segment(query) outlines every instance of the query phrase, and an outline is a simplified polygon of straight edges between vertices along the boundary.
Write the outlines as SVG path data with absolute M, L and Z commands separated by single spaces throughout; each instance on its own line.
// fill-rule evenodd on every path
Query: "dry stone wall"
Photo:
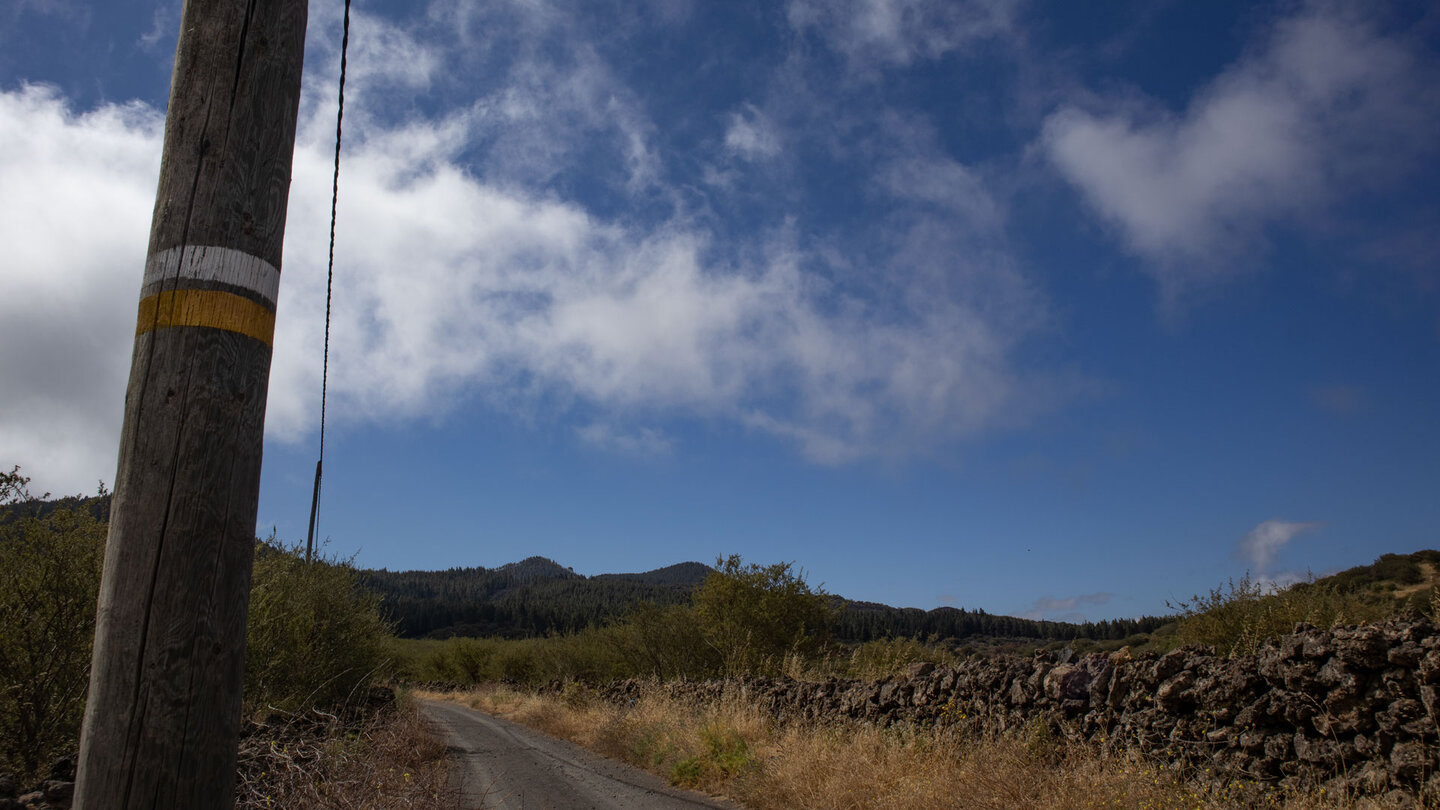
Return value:
M 1209 778 L 1285 784 L 1324 783 L 1369 793 L 1392 790 L 1440 789 L 1440 745 L 1440 634 L 1428 620 L 1414 618 L 1326 630 L 1301 624 L 1293 634 L 1268 643 L 1254 656 L 1225 659 L 1208 648 L 1183 648 L 1161 655 L 1038 653 L 1030 659 L 973 659 L 952 667 L 915 664 L 907 677 L 880 682 L 762 679 L 666 685 L 673 694 L 705 700 L 741 694 L 788 722 L 849 720 L 874 723 L 965 724 L 988 733 L 1031 726 L 1108 745 L 1137 747 L 1165 759 L 1211 769 Z M 625 701 L 638 694 L 642 685 L 631 681 L 610 684 L 603 694 Z

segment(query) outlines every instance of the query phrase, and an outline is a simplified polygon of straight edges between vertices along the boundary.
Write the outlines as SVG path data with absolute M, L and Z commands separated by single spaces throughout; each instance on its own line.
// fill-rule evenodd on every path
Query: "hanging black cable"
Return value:
M 350 0 L 345 0 L 339 84 L 336 138 L 332 187 L 332 202 L 329 241 L 324 348 L 322 367 L 322 392 L 319 441 L 319 453 L 317 461 L 307 541 L 307 563 L 313 560 L 314 542 L 323 466 L 326 407 L 328 388 L 328 353 L 330 330 L 335 244 L 335 237 L 344 101 L 344 93 L 350 21 Z

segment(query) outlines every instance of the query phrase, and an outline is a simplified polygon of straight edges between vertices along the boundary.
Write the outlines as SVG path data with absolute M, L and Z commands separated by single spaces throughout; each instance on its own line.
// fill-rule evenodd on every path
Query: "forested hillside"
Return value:
M 1153 617 L 1105 620 L 1080 624 L 1037 620 L 990 614 L 982 610 L 942 607 L 927 611 L 914 608 L 896 608 L 880 604 L 843 600 L 834 634 L 840 640 L 860 642 L 890 637 L 961 639 L 980 637 L 1035 639 L 1048 641 L 1080 639 L 1121 640 L 1140 633 L 1149 633 L 1168 622 L 1169 618 Z
M 585 577 L 545 558 L 535 557 L 493 569 L 479 567 L 453 568 L 443 571 L 411 571 L 363 570 L 360 581 L 382 596 L 384 613 L 397 624 L 397 633 L 404 637 L 445 637 L 454 636 L 523 638 L 575 631 L 619 617 L 643 601 L 666 605 L 686 603 L 692 590 L 711 569 L 698 563 L 687 563 L 644 574 Z
M 638 574 L 598 574 L 592 579 L 601 580 L 627 580 L 656 585 L 678 585 L 688 587 L 693 587 L 703 582 L 713 569 L 709 566 L 698 562 L 685 562 Z
M 545 558 L 535 557 L 497 568 L 454 568 L 443 571 L 363 571 L 362 582 L 382 596 L 383 607 L 403 638 L 454 636 L 524 638 L 575 631 L 618 618 L 645 601 L 662 606 L 688 603 L 691 593 L 713 569 L 698 562 L 686 562 L 644 573 L 584 576 Z M 1167 621 L 1161 618 L 1123 619 L 1080 624 L 1033 620 L 947 607 L 926 611 L 836 598 L 837 613 L 833 636 L 839 640 L 860 642 L 891 637 L 963 639 L 974 636 L 1052 641 L 1075 639 L 1117 640 L 1152 631 Z

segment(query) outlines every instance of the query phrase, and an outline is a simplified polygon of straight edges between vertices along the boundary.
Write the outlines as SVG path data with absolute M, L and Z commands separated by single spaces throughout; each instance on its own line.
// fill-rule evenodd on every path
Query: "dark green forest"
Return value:
M 693 591 L 713 570 L 708 566 L 691 561 L 644 573 L 583 576 L 546 558 L 536 557 L 497 568 L 454 568 L 436 572 L 362 570 L 361 581 L 382 597 L 382 607 L 403 638 L 483 637 L 526 638 L 573 632 L 619 619 L 638 604 L 647 602 L 660 606 L 687 604 Z M 927 611 L 831 597 L 837 609 L 832 635 L 839 641 L 862 642 L 892 637 L 958 639 L 977 637 L 1029 639 L 1045 641 L 1082 639 L 1119 640 L 1156 629 L 1168 620 L 1160 618 L 1122 619 L 1077 624 L 993 615 L 983 611 L 944 607 Z
M 688 603 L 693 588 L 703 581 L 710 568 L 693 562 L 645 574 L 585 577 L 542 557 L 533 558 L 492 569 L 480 567 L 454 568 L 442 571 L 413 571 L 361 570 L 360 582 L 381 596 L 383 610 L 402 638 L 482 637 L 527 638 L 574 632 L 620 618 L 639 603 L 649 602 L 664 606 Z
M 1105 640 L 1122 640 L 1140 633 L 1149 633 L 1173 619 L 1167 617 L 1143 617 L 1139 619 L 1114 619 L 1097 622 L 1073 623 L 1037 620 L 990 614 L 982 610 L 942 607 L 927 611 L 914 608 L 896 608 L 884 605 L 843 600 L 833 635 L 843 641 L 862 642 L 885 638 L 933 638 L 963 640 L 968 638 L 983 637 L 1062 641 L 1080 639 Z

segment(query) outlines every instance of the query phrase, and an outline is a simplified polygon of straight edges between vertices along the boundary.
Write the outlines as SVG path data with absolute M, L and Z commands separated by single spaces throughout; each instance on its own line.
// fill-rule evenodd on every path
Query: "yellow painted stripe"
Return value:
M 243 297 L 220 291 L 182 289 L 162 292 L 140 300 L 137 336 L 152 330 L 167 327 L 205 327 L 240 333 L 264 342 L 268 346 L 273 344 L 275 315 L 262 305 Z

